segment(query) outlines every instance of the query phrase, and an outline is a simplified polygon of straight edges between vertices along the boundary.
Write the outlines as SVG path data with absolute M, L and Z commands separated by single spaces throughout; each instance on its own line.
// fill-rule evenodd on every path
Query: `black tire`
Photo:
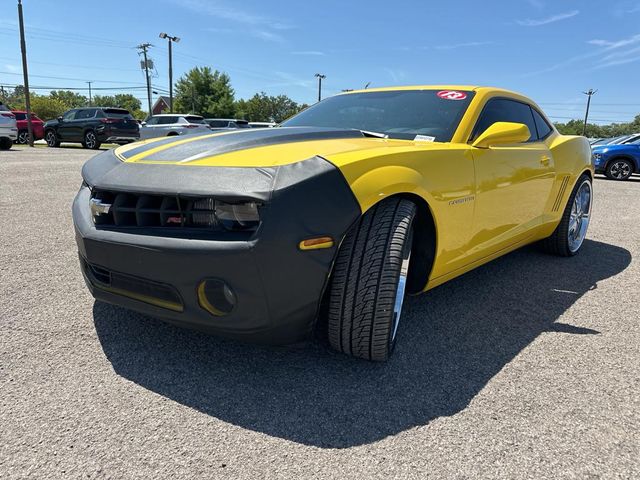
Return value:
M 13 142 L 10 138 L 6 137 L 0 137 L 0 150 L 10 150 L 13 144 Z
M 52 148 L 60 146 L 60 142 L 54 130 L 47 130 L 45 133 L 45 141 L 47 142 L 47 146 Z
M 334 266 L 330 283 L 327 327 L 329 344 L 336 350 L 357 357 L 375 361 L 387 361 L 395 346 L 397 323 L 400 319 L 400 310 L 396 311 L 396 298 L 399 293 L 401 270 L 406 278 L 413 237 L 413 222 L 416 212 L 415 204 L 407 200 L 398 198 L 385 200 L 370 209 L 347 234 L 340 247 Z M 404 296 L 404 282 L 402 288 L 402 299 Z
M 17 139 L 15 143 L 20 144 L 28 144 L 29 142 L 29 135 L 27 130 L 19 130 Z
M 569 224 L 571 217 L 572 208 L 577 192 L 584 182 L 588 182 L 590 187 L 592 186 L 592 181 L 589 175 L 583 174 L 576 183 L 570 195 L 562 215 L 560 222 L 554 231 L 553 234 L 540 242 L 541 248 L 547 253 L 559 256 L 568 257 L 576 255 L 579 251 L 582 244 L 574 250 L 570 247 L 569 234 Z M 589 210 L 589 214 L 591 213 L 592 197 L 592 188 Z
M 634 172 L 634 167 L 631 161 L 627 159 L 621 158 L 617 158 L 610 161 L 607 165 L 605 172 L 605 174 L 609 179 L 623 181 L 628 180 Z
M 96 135 L 93 130 L 88 130 L 84 135 L 82 145 L 85 148 L 96 150 L 100 148 L 101 144 L 98 140 Z

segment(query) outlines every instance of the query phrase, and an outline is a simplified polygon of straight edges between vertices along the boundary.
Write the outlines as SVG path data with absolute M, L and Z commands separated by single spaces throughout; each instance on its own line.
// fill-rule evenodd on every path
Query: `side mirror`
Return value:
M 58 116 L 57 119 L 57 121 L 61 123 L 63 122 L 63 118 L 62 116 Z
M 496 122 L 488 128 L 473 142 L 472 146 L 478 148 L 488 148 L 501 145 L 521 143 L 525 142 L 530 139 L 531 134 L 528 127 L 524 124 L 508 122 Z
M 142 126 L 146 126 L 147 124 L 147 122 L 145 121 L 143 121 L 139 124 Z

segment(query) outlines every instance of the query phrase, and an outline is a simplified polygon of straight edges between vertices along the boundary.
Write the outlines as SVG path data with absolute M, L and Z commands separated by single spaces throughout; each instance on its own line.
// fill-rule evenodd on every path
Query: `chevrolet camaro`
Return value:
M 82 272 L 93 297 L 175 323 L 249 341 L 277 344 L 295 343 L 320 330 L 333 348 L 350 355 L 376 361 L 386 360 L 395 348 L 405 295 L 421 293 L 524 245 L 537 242 L 549 253 L 569 257 L 580 252 L 591 216 L 593 170 L 589 145 L 585 137 L 560 135 L 534 102 L 516 93 L 497 88 L 464 86 L 413 86 L 353 91 L 325 99 L 272 129 L 250 129 L 134 143 L 96 155 L 82 169 L 83 182 L 73 204 L 73 216 Z

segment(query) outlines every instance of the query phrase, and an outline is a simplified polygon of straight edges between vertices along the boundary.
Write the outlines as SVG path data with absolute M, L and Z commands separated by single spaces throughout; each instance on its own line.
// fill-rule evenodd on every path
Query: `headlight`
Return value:
M 188 209 L 191 211 L 191 218 L 194 225 L 201 226 L 221 227 L 226 230 L 235 231 L 240 231 L 255 230 L 259 223 L 258 203 L 251 202 L 236 204 L 232 204 L 216 200 L 212 198 L 198 200 L 193 202 Z
M 215 214 L 217 218 L 227 230 L 255 230 L 259 223 L 258 203 L 253 202 L 238 204 L 230 204 L 218 201 L 217 200 L 215 208 Z

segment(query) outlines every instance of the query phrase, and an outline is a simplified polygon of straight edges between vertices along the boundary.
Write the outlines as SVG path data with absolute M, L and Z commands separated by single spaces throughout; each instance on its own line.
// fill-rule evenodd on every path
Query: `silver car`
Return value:
M 161 114 L 150 117 L 140 125 L 140 140 L 159 137 L 211 132 L 209 125 L 205 123 L 203 117 L 196 115 L 174 114 Z
M 16 118 L 14 114 L 4 105 L 0 102 L 0 150 L 9 150 L 17 138 L 18 132 Z

